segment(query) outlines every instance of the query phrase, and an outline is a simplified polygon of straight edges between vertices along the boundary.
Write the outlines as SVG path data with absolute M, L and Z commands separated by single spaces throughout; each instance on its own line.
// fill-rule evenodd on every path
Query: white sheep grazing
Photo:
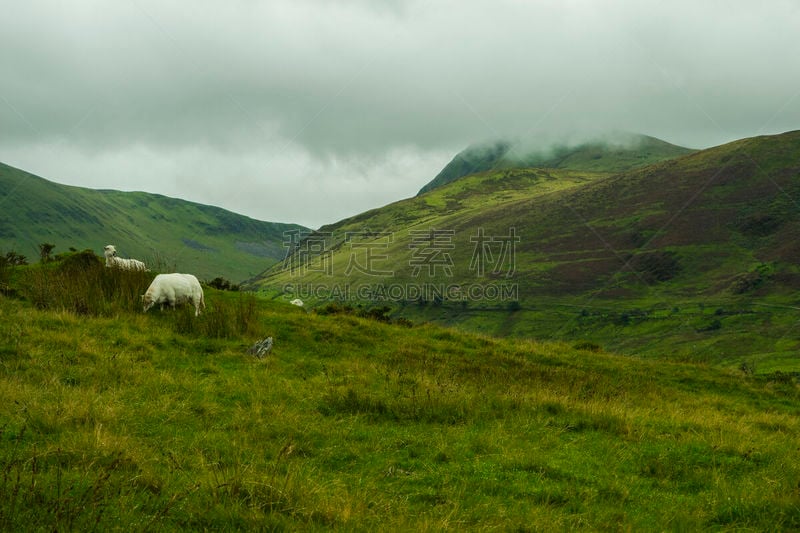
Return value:
M 106 267 L 116 267 L 125 270 L 146 271 L 147 269 L 145 264 L 141 261 L 134 259 L 128 259 L 117 257 L 116 253 L 117 253 L 114 245 L 109 244 L 104 247 L 104 255 L 106 259 Z
M 148 288 L 146 292 L 142 297 L 144 313 L 148 311 L 153 305 L 160 304 L 163 308 L 163 304 L 169 304 L 173 309 L 177 304 L 192 303 L 195 308 L 195 316 L 199 316 L 201 307 L 205 308 L 204 296 L 202 288 L 197 278 L 192 274 L 172 273 L 157 275 Z
M 304 303 L 301 299 L 295 299 L 290 302 L 293 305 L 300 306 L 298 307 L 303 307 Z

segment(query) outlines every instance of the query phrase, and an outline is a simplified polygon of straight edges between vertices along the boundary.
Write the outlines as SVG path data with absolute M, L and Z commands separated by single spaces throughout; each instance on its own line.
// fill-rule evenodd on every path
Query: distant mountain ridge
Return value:
M 57 245 L 53 252 L 65 252 L 68 248 L 91 249 L 100 255 L 105 244 L 114 244 L 121 256 L 134 257 L 153 263 L 160 263 L 163 268 L 188 271 L 206 279 L 219 276 L 238 282 L 267 268 L 285 255 L 284 231 L 307 230 L 301 225 L 260 221 L 220 208 L 150 193 L 92 189 L 59 184 L 10 166 L 0 163 L 0 251 L 14 250 L 33 260 L 38 259 L 38 244 L 46 242 Z
M 420 189 L 419 195 L 468 175 L 494 170 L 509 168 L 551 168 L 577 170 L 611 172 L 621 172 L 694 152 L 694 150 L 669 143 L 653 137 L 639 134 L 617 134 L 609 135 L 606 139 L 589 140 L 575 144 L 558 143 L 547 146 L 535 147 L 523 146 L 518 142 L 503 140 L 473 145 L 456 155 L 451 162 L 447 164 L 433 180 Z
M 796 354 L 800 344 L 796 331 L 800 266 L 800 130 L 744 139 L 622 172 L 537 168 L 501 168 L 464 176 L 422 194 L 323 227 L 298 249 L 311 258 L 308 268 L 286 269 L 287 261 L 246 282 L 248 287 L 278 298 L 302 297 L 310 307 L 335 300 L 366 306 L 393 305 L 396 313 L 416 321 L 434 321 L 494 335 L 588 341 L 623 352 L 672 353 L 686 359 L 757 357 L 763 368 L 797 370 Z M 325 243 L 324 252 L 315 263 L 312 253 Z M 513 257 L 501 247 L 515 241 Z

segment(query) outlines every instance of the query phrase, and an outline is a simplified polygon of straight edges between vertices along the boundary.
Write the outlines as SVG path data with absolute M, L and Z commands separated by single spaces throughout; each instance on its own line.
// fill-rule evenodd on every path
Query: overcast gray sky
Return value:
M 327 0 L 171 0 L 33 0 L 22 2 L 2 0 L 0 23 L 0 160 L 60 183 L 90 187 L 148 191 L 219 206 L 263 220 L 300 223 L 313 228 L 414 194 L 467 144 L 495 138 L 620 130 L 649 134 L 680 145 L 702 149 L 738 138 L 800 129 L 800 0 L 716 1 Z

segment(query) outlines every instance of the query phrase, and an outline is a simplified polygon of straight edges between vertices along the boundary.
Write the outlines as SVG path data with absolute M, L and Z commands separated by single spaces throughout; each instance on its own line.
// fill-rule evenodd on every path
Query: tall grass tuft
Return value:
M 154 276 L 150 272 L 130 271 L 105 267 L 101 259 L 90 250 L 85 250 L 68 256 L 58 262 L 26 270 L 22 276 L 20 294 L 40 309 L 63 310 L 89 316 L 112 316 L 124 311 L 132 311 L 140 309 L 141 297 Z
M 235 299 L 223 297 L 220 293 L 199 317 L 194 317 L 194 309 L 189 306 L 176 310 L 174 322 L 174 328 L 177 333 L 198 335 L 213 338 L 225 339 L 236 338 L 245 334 L 257 334 L 259 318 L 257 302 L 255 296 L 238 292 Z

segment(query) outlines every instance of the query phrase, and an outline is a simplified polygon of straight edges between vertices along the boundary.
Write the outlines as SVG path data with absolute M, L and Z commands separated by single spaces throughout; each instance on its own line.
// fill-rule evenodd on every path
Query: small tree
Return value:
M 50 243 L 43 243 L 38 245 L 40 253 L 41 262 L 46 263 L 52 261 L 52 257 L 51 255 L 52 251 L 55 247 L 55 245 Z

